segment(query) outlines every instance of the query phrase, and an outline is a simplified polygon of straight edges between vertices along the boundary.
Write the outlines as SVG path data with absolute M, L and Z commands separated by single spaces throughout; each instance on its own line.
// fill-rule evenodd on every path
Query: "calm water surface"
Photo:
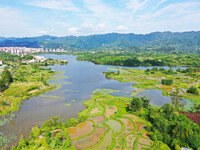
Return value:
M 39 97 L 33 97 L 28 100 L 25 100 L 21 106 L 20 110 L 15 113 L 16 118 L 9 123 L 0 128 L 0 132 L 2 132 L 6 135 L 13 133 L 18 137 L 22 134 L 26 136 L 28 135 L 32 127 L 36 125 L 40 125 L 48 120 L 53 116 L 60 116 L 61 119 L 68 119 L 72 117 L 77 117 L 78 113 L 86 107 L 82 105 L 83 101 L 90 99 L 92 94 L 94 90 L 99 89 L 106 89 L 119 90 L 120 92 L 113 93 L 112 95 L 117 96 L 124 96 L 129 97 L 133 91 L 132 83 L 128 82 L 121 82 L 114 80 L 104 78 L 103 72 L 111 70 L 108 68 L 117 66 L 100 65 L 96 65 L 90 62 L 84 61 L 76 61 L 76 56 L 64 55 L 60 55 L 46 54 L 42 56 L 45 56 L 46 58 L 61 59 L 67 59 L 69 63 L 66 65 L 57 65 L 51 66 L 52 70 L 61 71 L 53 77 L 49 82 L 56 84 L 61 85 L 61 88 L 42 94 L 48 97 L 37 96 Z M 151 104 L 161 106 L 165 103 L 170 103 L 170 97 L 163 96 L 161 91 L 155 90 L 146 91 L 142 92 L 137 96 L 145 96 L 151 99 Z M 125 68 L 144 69 L 151 68 L 153 67 L 127 67 Z M 71 104 L 71 106 L 66 106 L 67 102 Z M 57 96 L 60 98 L 54 98 L 50 96 Z M 18 141 L 16 140 L 11 144 L 14 144 Z M 164 67 L 167 69 L 170 67 Z M 176 67 L 172 69 L 177 69 Z M 77 101 L 70 101 L 75 100 Z

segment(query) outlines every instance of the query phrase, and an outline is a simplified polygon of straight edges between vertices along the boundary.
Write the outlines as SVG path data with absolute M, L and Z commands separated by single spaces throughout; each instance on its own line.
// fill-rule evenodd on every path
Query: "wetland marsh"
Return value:
M 53 116 L 60 116 L 60 119 L 68 119 L 73 117 L 77 117 L 78 113 L 84 109 L 85 109 L 83 102 L 91 98 L 94 90 L 101 89 L 111 89 L 108 93 L 114 96 L 126 97 L 130 97 L 134 94 L 133 82 L 122 82 L 115 80 L 106 78 L 103 72 L 110 71 L 112 66 L 104 65 L 96 65 L 90 62 L 84 61 L 76 61 L 77 56 L 63 55 L 44 54 L 45 58 L 60 59 L 64 59 L 68 60 L 68 65 L 57 65 L 51 66 L 52 70 L 58 71 L 58 74 L 54 75 L 49 81 L 49 83 L 56 84 L 58 88 L 53 91 L 50 91 L 40 96 L 35 97 L 31 97 L 29 100 L 25 100 L 22 104 L 19 111 L 15 112 L 15 117 L 8 123 L 1 127 L 0 131 L 4 136 L 8 136 L 11 132 L 17 137 L 15 141 L 12 141 L 12 145 L 16 144 L 21 134 L 23 134 L 25 137 L 29 135 L 31 128 L 37 125 L 41 125 Z M 155 94 L 155 99 L 160 99 L 161 101 L 154 102 L 153 98 L 151 102 L 152 104 L 160 106 L 166 102 L 162 101 L 163 97 L 167 97 L 160 94 Z M 153 67 L 128 67 L 126 68 L 144 69 L 151 68 Z M 140 93 L 141 96 L 154 94 L 150 91 L 148 94 L 144 94 Z M 102 110 L 100 108 L 96 110 Z M 164 68 L 169 68 L 168 66 Z

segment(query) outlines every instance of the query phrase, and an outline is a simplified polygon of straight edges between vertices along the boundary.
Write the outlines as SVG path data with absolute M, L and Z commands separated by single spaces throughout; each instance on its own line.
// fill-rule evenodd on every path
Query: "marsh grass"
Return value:
M 64 98 L 59 96 L 49 95 L 40 95 L 40 97 L 55 98 L 56 99 L 66 99 Z

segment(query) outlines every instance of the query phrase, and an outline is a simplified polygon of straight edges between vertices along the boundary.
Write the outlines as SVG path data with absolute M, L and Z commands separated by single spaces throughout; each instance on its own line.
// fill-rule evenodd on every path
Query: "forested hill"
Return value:
M 162 49 L 171 50 L 184 50 L 195 51 L 200 48 L 200 31 L 195 32 L 194 31 L 190 32 L 181 32 L 183 33 L 175 32 L 176 33 L 168 32 L 156 32 L 148 34 L 132 34 L 134 33 L 127 34 L 123 34 L 113 33 L 96 35 L 84 36 L 77 36 L 79 37 L 73 36 L 60 37 L 48 36 L 48 35 L 37 37 L 15 38 L 6 38 L 0 37 L 0 47 L 7 46 L 16 46 L 35 47 L 39 47 L 43 46 L 49 48 L 62 48 L 69 49 L 73 48 L 82 49 L 86 49 L 109 48 L 128 48 L 132 49 L 136 47 L 145 48 L 154 48 L 158 50 L 164 50 Z

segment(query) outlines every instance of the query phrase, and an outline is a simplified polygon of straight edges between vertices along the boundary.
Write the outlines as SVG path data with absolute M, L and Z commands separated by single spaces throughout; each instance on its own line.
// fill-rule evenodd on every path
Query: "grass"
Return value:
M 53 76 L 56 73 L 45 69 L 36 68 L 30 65 L 21 65 L 13 71 L 14 77 L 14 82 L 10 85 L 8 89 L 1 93 L 0 94 L 0 116 L 2 116 L 18 110 L 20 106 L 21 103 L 26 99 L 33 96 L 37 96 L 45 92 L 55 89 L 57 87 L 54 85 L 44 85 L 43 80 L 48 81 L 52 75 Z M 3 104 L 1 103 L 4 102 Z

